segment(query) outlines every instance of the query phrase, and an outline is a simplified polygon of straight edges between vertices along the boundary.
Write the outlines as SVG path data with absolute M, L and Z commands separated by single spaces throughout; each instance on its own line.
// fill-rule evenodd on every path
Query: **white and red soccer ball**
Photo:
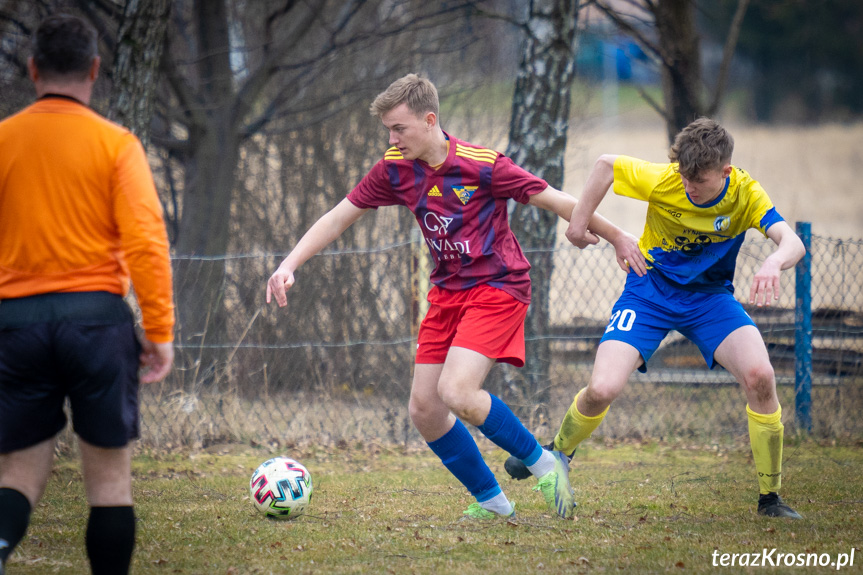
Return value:
M 303 514 L 310 503 L 313 491 L 312 477 L 307 468 L 297 461 L 286 457 L 275 457 L 264 462 L 255 470 L 250 482 L 250 494 L 254 506 L 268 517 L 287 519 L 292 519 Z

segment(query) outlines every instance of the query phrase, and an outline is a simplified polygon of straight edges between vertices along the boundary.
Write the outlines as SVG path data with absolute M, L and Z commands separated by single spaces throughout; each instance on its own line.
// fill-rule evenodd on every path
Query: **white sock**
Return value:
M 513 512 L 513 507 L 511 503 L 503 492 L 486 501 L 480 502 L 480 506 L 485 509 L 506 517 Z
M 546 474 L 554 470 L 555 459 L 551 452 L 545 449 L 544 448 L 541 457 L 532 465 L 528 466 L 528 469 L 535 477 L 540 478 Z

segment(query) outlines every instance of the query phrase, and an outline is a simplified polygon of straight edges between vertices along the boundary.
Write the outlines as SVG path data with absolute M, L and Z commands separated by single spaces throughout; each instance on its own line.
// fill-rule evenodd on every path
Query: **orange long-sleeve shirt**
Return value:
M 172 342 L 174 319 L 171 273 L 167 237 L 160 204 L 143 147 L 130 131 L 113 123 L 73 99 L 48 96 L 0 123 L 0 300 L 54 292 L 106 291 L 126 296 L 132 281 L 142 313 L 144 330 L 149 340 L 157 343 Z

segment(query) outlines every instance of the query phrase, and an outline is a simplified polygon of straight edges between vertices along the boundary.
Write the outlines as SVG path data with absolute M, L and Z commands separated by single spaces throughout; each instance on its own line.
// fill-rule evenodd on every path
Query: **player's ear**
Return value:
M 91 82 L 95 82 L 98 77 L 99 73 L 101 59 L 99 56 L 95 56 L 92 61 L 90 69 L 88 73 L 88 77 Z
M 436 126 L 437 122 L 437 118 L 435 112 L 428 112 L 425 116 L 425 121 L 427 129 L 430 130 Z
M 725 164 L 723 168 L 722 169 L 722 176 L 723 178 L 727 178 L 730 174 L 732 170 L 732 166 L 729 164 Z
M 39 72 L 35 64 L 35 59 L 31 56 L 27 58 L 27 66 L 30 79 L 34 82 L 38 81 L 40 79 Z

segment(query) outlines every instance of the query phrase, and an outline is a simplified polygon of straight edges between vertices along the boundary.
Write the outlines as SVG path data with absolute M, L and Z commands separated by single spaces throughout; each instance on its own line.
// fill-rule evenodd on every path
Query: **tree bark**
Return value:
M 532 2 L 526 26 L 526 36 L 514 93 L 507 154 L 519 165 L 544 179 L 553 187 L 563 189 L 564 163 L 570 107 L 570 90 L 575 68 L 575 47 L 578 7 L 578 0 L 539 0 Z M 549 322 L 550 287 L 553 270 L 553 252 L 556 242 L 557 214 L 519 203 L 511 214 L 511 226 L 531 261 L 532 301 L 526 320 L 527 354 L 525 370 L 524 396 L 531 404 L 544 403 L 548 400 L 550 356 L 549 340 L 530 338 L 547 333 Z
M 145 148 L 149 145 L 154 96 L 158 78 L 158 70 L 164 48 L 170 4 L 169 0 L 128 0 L 119 29 L 112 73 L 113 86 L 109 102 L 108 116 L 116 122 L 128 128 L 138 136 Z

